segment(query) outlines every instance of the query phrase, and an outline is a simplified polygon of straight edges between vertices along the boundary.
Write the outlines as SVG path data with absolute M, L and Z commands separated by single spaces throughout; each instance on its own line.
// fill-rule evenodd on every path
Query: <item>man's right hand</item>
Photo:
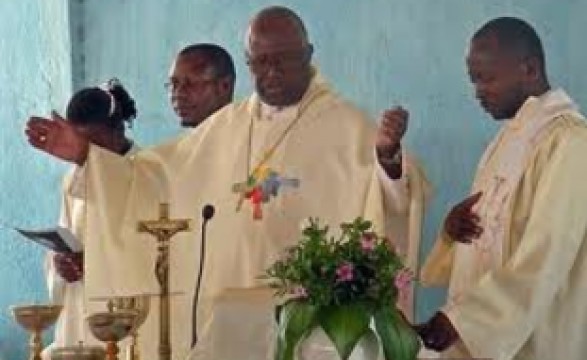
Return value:
M 85 163 L 89 149 L 89 140 L 83 135 L 77 131 L 73 125 L 66 121 L 56 113 L 52 112 L 52 119 L 48 119 L 39 117 L 31 117 L 27 123 L 25 132 L 31 145 L 54 156 L 67 161 L 76 163 L 81 166 Z
M 444 231 L 454 240 L 463 243 L 471 243 L 473 239 L 477 238 L 483 233 L 483 228 L 479 225 L 480 219 L 478 215 L 472 210 L 473 206 L 478 202 L 482 195 L 482 193 L 478 192 L 455 206 L 449 213 L 444 223 Z

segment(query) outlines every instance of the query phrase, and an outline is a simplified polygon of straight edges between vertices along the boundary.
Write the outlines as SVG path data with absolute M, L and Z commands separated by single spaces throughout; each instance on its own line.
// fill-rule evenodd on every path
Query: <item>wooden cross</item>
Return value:
M 160 302 L 159 306 L 160 326 L 159 333 L 160 337 L 159 342 L 159 360 L 171 360 L 170 312 L 169 271 L 169 245 L 171 238 L 179 232 L 190 231 L 190 219 L 170 219 L 169 214 L 169 203 L 161 203 L 159 207 L 159 219 L 155 220 L 138 221 L 138 232 L 151 234 L 156 238 L 158 245 L 157 247 L 158 253 L 155 269 L 155 275 L 160 286 Z

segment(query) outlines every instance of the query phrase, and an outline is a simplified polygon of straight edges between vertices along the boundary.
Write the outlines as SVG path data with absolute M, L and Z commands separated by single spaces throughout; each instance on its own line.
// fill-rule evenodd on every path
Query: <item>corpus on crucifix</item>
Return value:
M 160 304 L 159 309 L 160 315 L 159 344 L 159 360 L 170 360 L 172 351 L 171 346 L 170 322 L 169 261 L 169 248 L 171 238 L 177 233 L 190 230 L 190 220 L 186 219 L 170 219 L 169 214 L 169 203 L 161 203 L 159 209 L 159 219 L 155 220 L 146 220 L 138 222 L 138 231 L 148 233 L 156 237 L 158 254 L 155 266 L 155 275 L 160 286 Z

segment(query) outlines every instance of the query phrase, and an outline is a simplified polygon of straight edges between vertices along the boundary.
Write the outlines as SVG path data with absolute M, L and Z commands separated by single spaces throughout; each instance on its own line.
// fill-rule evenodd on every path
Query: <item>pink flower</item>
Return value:
M 352 263 L 345 263 L 343 264 L 337 268 L 336 273 L 337 277 L 337 281 L 342 282 L 352 281 L 354 277 L 353 273 L 354 267 Z
M 376 241 L 376 236 L 372 233 L 366 233 L 361 239 L 361 247 L 363 251 L 368 252 L 372 251 L 375 249 Z
M 292 292 L 294 297 L 297 298 L 306 298 L 308 297 L 308 293 L 305 287 L 301 286 L 296 286 L 293 290 Z
M 413 273 L 408 269 L 404 269 L 399 270 L 398 272 L 395 276 L 394 280 L 394 284 L 400 291 L 407 289 L 411 283 L 413 279 Z

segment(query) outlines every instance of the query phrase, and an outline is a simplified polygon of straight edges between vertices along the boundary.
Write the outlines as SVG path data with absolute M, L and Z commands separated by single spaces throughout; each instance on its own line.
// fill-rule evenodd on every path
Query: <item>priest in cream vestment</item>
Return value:
M 155 241 L 150 236 L 137 233 L 137 221 L 157 219 L 159 202 L 169 202 L 171 218 L 191 218 L 195 229 L 199 229 L 201 209 L 209 203 L 216 208 L 216 214 L 207 227 L 206 253 L 200 255 L 200 232 L 196 231 L 176 235 L 171 242 L 171 252 L 172 330 L 173 359 L 185 359 L 190 352 L 193 359 L 223 359 L 222 347 L 241 347 L 240 359 L 257 360 L 270 357 L 271 328 L 257 329 L 259 336 L 251 336 L 251 343 L 237 344 L 229 332 L 224 339 L 211 339 L 210 330 L 214 325 L 216 300 L 232 288 L 253 288 L 264 285 L 259 278 L 267 267 L 298 240 L 301 222 L 308 217 L 317 217 L 334 227 L 361 215 L 373 221 L 377 230 L 388 235 L 404 253 L 415 269 L 426 180 L 413 161 L 398 148 L 405 129 L 407 113 L 400 108 L 386 113 L 376 138 L 375 126 L 361 112 L 334 93 L 310 64 L 312 50 L 300 19 L 287 8 L 267 8 L 252 21 L 247 40 L 247 58 L 257 91 L 243 102 L 229 105 L 217 112 L 196 129 L 162 146 L 140 152 L 130 159 L 117 156 L 99 147 L 86 145 L 62 123 L 38 120 L 29 122 L 28 135 L 32 144 L 57 156 L 83 164 L 88 188 L 87 202 L 89 239 L 86 250 L 86 283 L 89 296 L 120 296 L 159 292 L 153 269 L 156 260 Z M 280 182 L 281 188 L 264 201 L 243 195 L 240 190 L 250 177 L 263 171 L 271 172 Z M 141 352 L 152 358 L 157 353 L 158 315 L 153 311 L 140 332 Z M 205 255 L 205 263 L 197 310 L 192 312 L 199 265 Z M 52 147 L 40 141 L 40 136 L 52 137 L 60 136 L 60 143 Z M 235 323 L 235 331 L 254 329 L 247 320 Z M 192 350 L 192 334 L 198 334 Z
M 587 129 L 582 116 L 573 102 L 562 89 L 551 89 L 546 79 L 541 44 L 533 29 L 523 21 L 511 18 L 499 18 L 488 23 L 474 36 L 468 58 L 469 72 L 481 104 L 496 119 L 507 119 L 479 162 L 470 198 L 454 208 L 448 216 L 443 230 L 422 271 L 422 281 L 432 285 L 449 284 L 447 305 L 419 330 L 427 347 L 442 351 L 445 358 L 571 360 L 584 359 L 587 353 L 587 281 L 587 185 Z

